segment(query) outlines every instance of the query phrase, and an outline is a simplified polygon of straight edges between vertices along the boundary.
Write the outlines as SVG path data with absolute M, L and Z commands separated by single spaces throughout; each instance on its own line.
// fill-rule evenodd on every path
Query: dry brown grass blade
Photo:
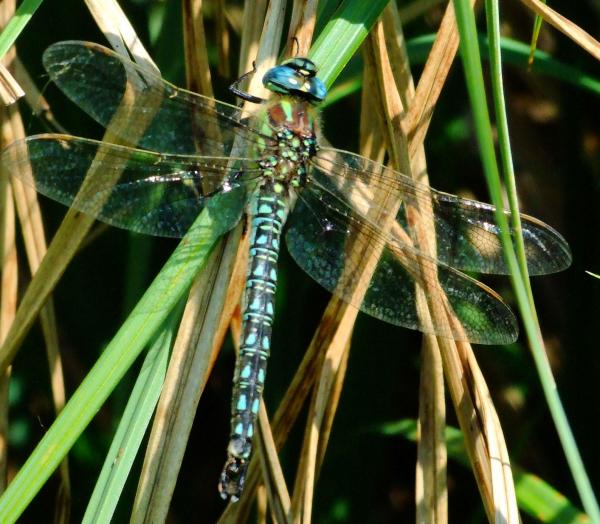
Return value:
M 214 249 L 204 269 L 194 282 L 180 325 L 152 429 L 132 513 L 131 522 L 165 522 L 199 400 L 227 330 L 227 325 L 220 320 L 231 315 L 234 302 L 227 303 L 227 290 L 233 270 L 241 227 L 231 234 L 231 241 L 220 245 Z
M 503 437 L 498 425 L 489 422 L 495 418 L 495 412 L 482 377 L 468 343 L 458 343 L 448 339 L 438 338 L 445 374 L 461 427 L 466 435 L 467 446 L 489 518 L 493 520 L 501 519 L 505 522 L 516 522 L 516 505 L 510 468 L 497 468 L 494 463 L 501 458 L 490 452 L 494 450 L 506 449 Z M 389 131 L 395 131 L 398 127 L 395 121 L 403 112 L 399 96 L 395 97 L 391 81 L 390 60 L 384 38 L 377 38 L 378 30 L 374 37 L 379 44 L 377 57 L 382 76 L 382 94 Z M 436 324 L 447 322 L 456 327 L 460 327 L 448 307 L 439 308 L 444 302 L 441 286 L 432 286 L 434 274 L 424 279 L 426 285 L 423 290 L 419 315 L 431 315 Z M 428 85 L 420 83 L 421 91 L 427 96 L 415 97 L 415 102 L 423 105 L 412 109 L 401 128 L 405 130 L 414 128 L 405 124 L 421 120 L 421 128 L 426 128 L 434 105 L 431 95 L 436 93 L 435 85 L 441 86 L 446 78 L 434 74 L 428 77 L 423 74 L 421 82 L 427 81 Z M 390 136 L 390 144 L 399 139 L 398 145 L 391 152 L 401 171 L 414 172 L 415 155 L 419 153 L 419 143 L 410 149 L 401 134 Z M 420 249 L 431 252 L 433 236 L 430 232 L 430 209 L 413 210 L 416 222 L 421 226 L 417 230 L 417 241 Z M 444 63 L 444 47 L 438 47 L 439 56 L 431 56 L 428 62 L 437 66 L 436 70 L 444 70 L 439 66 Z M 407 163 L 409 149 L 412 163 Z M 412 114 L 420 116 L 411 120 Z M 453 39 L 450 31 L 450 44 Z
M 286 523 L 291 522 L 288 518 L 290 511 L 291 504 L 290 499 L 282 469 L 279 461 L 276 444 L 272 434 L 264 401 L 261 400 L 259 415 L 259 422 L 261 430 L 257 436 L 257 454 L 260 459 L 263 477 L 266 490 L 266 498 L 265 503 L 270 500 L 269 509 L 274 523 Z
M 268 5 L 266 12 L 262 29 L 260 33 L 260 39 L 255 59 L 257 68 L 249 83 L 249 91 L 258 97 L 268 98 L 271 93 L 262 84 L 262 79 L 266 71 L 270 68 L 274 66 L 277 60 L 285 19 L 286 5 L 288 4 L 283 0 L 272 0 Z M 244 105 L 244 110 L 254 106 L 247 102 Z
M 593 56 L 596 60 L 600 60 L 600 43 L 589 34 L 576 24 L 565 17 L 544 3 L 539 0 L 520 0 L 524 4 L 548 23 L 560 31 L 572 40 L 583 49 Z
M 291 512 L 292 518 L 291 522 L 298 523 L 310 523 L 312 519 L 312 510 L 315 485 L 318 471 L 322 463 L 336 410 L 338 405 L 346 370 L 346 366 L 350 349 L 350 339 L 347 333 L 337 333 L 341 336 L 334 338 L 327 348 L 313 389 L 313 393 L 308 415 L 294 490 L 294 501 L 296 505 Z
M 266 0 L 247 0 L 244 4 L 242 27 L 241 46 L 239 61 L 238 77 L 252 69 L 252 62 L 258 54 L 260 38 L 266 11 Z
M 4 64 L 0 64 L 0 101 L 3 105 L 7 106 L 15 103 L 17 100 L 25 95 L 24 91 L 17 81 L 5 66 Z
M 214 97 L 208 60 L 206 40 L 202 12 L 202 0 L 187 0 L 182 3 L 183 30 L 184 52 L 186 68 L 186 78 L 187 88 L 192 91 L 200 93 L 208 97 Z
M 312 518 L 312 508 L 315 485 L 318 469 L 322 461 L 328 439 L 333 417 L 337 408 L 346 367 L 345 366 L 350 347 L 350 339 L 342 334 L 341 341 L 334 338 L 327 348 L 318 371 L 306 424 L 303 442 L 294 488 L 294 496 L 291 514 L 293 523 L 310 523 Z
M 129 55 L 142 67 L 152 71 L 158 71 L 158 68 L 144 47 L 135 30 L 129 21 L 127 17 L 116 0 L 84 0 L 96 23 L 114 50 L 119 53 L 125 56 Z
M 242 228 L 238 227 L 212 253 L 204 269 L 195 281 L 189 296 L 180 326 L 153 424 L 132 515 L 132 522 L 152 522 L 165 520 L 178 476 L 199 400 L 227 330 L 228 321 L 237 302 L 241 286 L 240 269 L 236 262 L 239 257 L 240 232 Z M 212 92 L 202 17 L 202 2 L 193 0 L 183 3 L 184 23 L 184 41 L 188 86 L 209 96 Z M 231 298 L 231 289 L 237 286 L 237 295 Z M 203 144 L 198 144 L 200 152 Z
M 456 24 L 453 3 L 449 2 L 435 40 L 416 89 L 414 99 L 409 108 L 403 126 L 409 140 L 409 156 L 412 160 L 422 147 L 434 109 L 458 49 L 459 39 Z
M 435 522 L 441 524 L 447 521 L 447 484 L 446 479 L 447 457 L 444 434 L 445 426 L 445 401 L 442 364 L 436 337 L 429 335 L 423 335 L 423 342 L 419 399 L 419 436 L 415 494 L 417 522 Z M 398 85 L 398 95 L 402 102 L 402 106 L 408 109 L 414 106 L 415 90 L 407 54 L 399 15 L 394 5 L 390 5 L 377 32 L 376 47 L 385 46 L 389 54 L 394 82 L 388 81 L 388 87 L 393 93 Z M 424 147 L 420 146 L 410 164 L 410 171 L 414 177 L 426 182 L 426 163 Z M 421 288 L 417 286 L 417 302 L 421 317 L 428 314 L 426 300 Z M 431 209 L 423 213 L 424 222 L 423 226 L 426 231 L 432 231 Z M 427 235 L 427 245 L 435 252 L 435 235 Z M 402 109 L 396 100 L 397 112 Z M 399 147 L 406 148 L 406 143 L 402 142 Z
M 7 106 L 14 103 L 25 94 L 22 88 L 14 77 L 14 67 L 11 67 L 16 55 L 14 47 L 9 51 L 0 64 L 0 99 L 3 104 Z M 0 6 L 0 24 L 3 29 L 9 21 L 15 15 L 16 3 L 14 0 L 6 0 Z
M 292 13 L 285 50 L 287 55 L 296 56 L 307 56 L 314 32 L 316 21 L 317 0 L 294 0 Z
M 317 452 L 316 469 L 317 473 L 319 472 L 323 463 L 326 450 L 333 425 L 334 418 L 340 399 L 346 373 L 350 351 L 350 344 L 348 343 L 337 366 L 336 372 L 334 376 L 334 380 L 330 388 L 329 395 L 329 400 L 322 418 L 319 445 Z
M 2 256 L 2 264 L 0 304 L 0 340 L 4 340 L 10 326 L 14 320 L 17 304 L 18 272 L 18 263 L 15 239 L 15 211 L 11 188 L 7 178 L 3 172 L 0 181 L 0 252 Z M 7 368 L 0 377 L 0 492 L 4 492 L 7 484 L 8 440 L 8 412 L 9 408 L 8 399 L 9 386 L 11 375 L 11 368 Z M 10 137 L 10 113 L 15 111 L 6 107 L 1 108 L 2 127 L 2 144 Z
M 9 183 L 9 179 L 4 169 L 0 169 L 0 252 L 2 259 L 0 289 L 0 341 L 4 341 L 14 320 L 17 307 L 18 283 L 18 259 L 16 245 L 15 210 L 11 187 Z M 0 493 L 4 492 L 7 485 L 9 429 L 9 388 L 12 368 L 8 367 L 0 372 Z M 0 148 L 15 140 L 13 122 L 18 120 L 19 116 L 15 106 L 1 107 L 0 112 L 1 125 Z M 14 0 L 10 0 L 0 5 L 0 27 L 4 27 L 14 14 L 16 4 Z M 16 54 L 13 46 L 4 58 L 2 66 L 11 62 Z
M 446 473 L 447 469 L 447 453 L 444 433 L 446 417 L 443 372 L 439 346 L 435 337 L 429 336 L 424 336 L 421 357 L 421 368 L 419 392 L 418 442 L 415 490 L 416 512 L 416 522 L 421 523 L 433 522 L 442 524 L 448 522 L 448 498 Z
M 216 35 L 218 55 L 218 72 L 223 77 L 229 77 L 230 73 L 229 61 L 230 53 L 230 38 L 227 26 L 227 20 L 225 2 L 224 0 L 216 0 Z
M 37 196 L 34 189 L 26 187 L 15 179 L 11 179 L 12 194 L 20 221 L 22 234 L 31 274 L 35 274 L 46 251 L 46 241 Z M 50 299 L 40 312 L 40 317 L 48 360 L 52 396 L 56 414 L 64 407 L 66 399 L 62 361 L 60 355 L 56 322 L 53 302 Z M 60 464 L 60 485 L 57 500 L 55 522 L 68 522 L 70 513 L 71 492 L 68 463 L 66 458 Z M 2 142 L 3 146 L 15 140 L 24 138 L 25 134 L 22 120 L 16 108 L 9 108 L 3 113 Z M 0 339 L 3 343 L 15 318 L 16 310 L 16 294 L 15 301 L 10 307 L 12 319 L 4 316 Z M 14 13 L 15 2 L 3 2 L 1 16 L 3 25 Z M 13 70 L 18 61 L 13 47 L 5 58 Z M 2 301 L 10 300 L 11 293 L 3 284 Z M 2 182 L 7 183 L 9 179 L 6 173 L 3 173 Z M 5 272 L 9 266 L 5 258 L 3 267 Z M 1 457 L 6 460 L 6 449 Z M 6 304 L 2 304 L 4 312 Z
M 354 308 L 338 303 L 338 299 L 332 299 L 324 315 L 311 344 L 318 352 L 313 387 L 313 395 L 308 416 L 292 501 L 291 521 L 295 523 L 311 523 L 314 491 L 317 473 L 320 466 L 328 439 L 333 416 L 337 407 L 341 390 L 341 383 L 345 375 L 347 358 L 357 312 Z M 305 371 L 301 365 L 300 372 Z M 301 377 L 305 374 L 296 373 Z

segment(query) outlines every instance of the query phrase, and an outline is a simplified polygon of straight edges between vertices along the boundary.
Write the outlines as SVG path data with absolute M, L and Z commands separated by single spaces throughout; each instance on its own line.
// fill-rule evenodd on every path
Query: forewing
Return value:
M 436 257 L 447 265 L 461 270 L 492 274 L 508 274 L 508 269 L 503 257 L 500 240 L 500 231 L 495 221 L 495 208 L 491 205 L 441 192 L 415 182 L 409 177 L 359 155 L 324 147 L 313 161 L 319 169 L 315 175 L 319 183 L 330 190 L 335 198 L 350 205 L 357 188 L 361 192 L 362 212 L 375 212 L 384 218 L 393 214 L 397 224 L 394 228 L 401 228 L 412 240 L 417 241 L 414 225 L 419 213 L 426 214 L 428 209 L 432 211 L 436 234 Z M 553 273 L 564 269 L 572 263 L 570 249 L 564 238 L 550 226 L 532 217 L 522 214 L 521 221 L 529 272 L 533 275 Z M 387 201 L 392 203 L 389 209 L 383 209 L 373 196 L 378 189 L 388 195 Z M 505 212 L 510 222 L 510 213 Z M 511 236 L 515 234 L 511 228 Z
M 239 220 L 244 205 L 245 183 L 251 183 L 260 172 L 254 161 L 246 159 L 211 158 L 188 155 L 167 155 L 65 135 L 38 135 L 13 143 L 3 150 L 1 161 L 10 174 L 35 187 L 38 192 L 114 226 L 145 234 L 169 237 L 182 237 L 203 208 L 210 203 L 212 211 L 219 214 L 217 221 L 224 232 L 229 229 Z
M 129 145 L 167 153 L 193 154 L 198 153 L 208 156 L 229 156 L 236 137 L 249 146 L 260 140 L 270 141 L 252 127 L 250 115 L 245 114 L 237 107 L 181 89 L 165 81 L 158 75 L 141 68 L 122 56 L 98 44 L 76 41 L 66 41 L 51 45 L 44 53 L 43 62 L 50 77 L 69 98 L 100 124 L 111 129 Z M 126 122 L 119 122 L 117 115 L 126 115 Z

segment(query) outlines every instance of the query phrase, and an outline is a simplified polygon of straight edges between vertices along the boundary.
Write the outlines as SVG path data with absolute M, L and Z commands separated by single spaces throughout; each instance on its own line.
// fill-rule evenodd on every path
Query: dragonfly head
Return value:
M 281 64 L 270 69 L 263 77 L 263 85 L 268 89 L 276 93 L 298 97 L 315 104 L 322 102 L 327 94 L 327 90 L 323 82 L 316 77 L 317 69 L 314 63 L 310 60 L 306 58 L 296 57 L 285 61 Z

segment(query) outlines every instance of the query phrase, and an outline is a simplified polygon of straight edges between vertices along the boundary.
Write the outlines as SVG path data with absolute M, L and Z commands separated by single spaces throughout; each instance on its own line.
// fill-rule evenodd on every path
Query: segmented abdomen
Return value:
M 252 225 L 246 286 L 244 294 L 240 351 L 235 370 L 232 403 L 231 432 L 228 450 L 229 459 L 221 479 L 220 489 L 235 499 L 237 494 L 232 492 L 241 490 L 246 464 L 250 457 L 258 412 L 266 374 L 266 369 L 270 348 L 277 277 L 277 264 L 282 228 L 287 216 L 288 208 L 281 184 L 268 181 L 259 188 L 257 197 L 252 206 Z

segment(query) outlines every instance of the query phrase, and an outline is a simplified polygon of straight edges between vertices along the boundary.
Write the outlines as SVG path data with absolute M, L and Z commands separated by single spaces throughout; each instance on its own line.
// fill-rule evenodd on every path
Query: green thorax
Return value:
M 315 155 L 318 147 L 316 139 L 318 120 L 318 113 L 314 106 L 308 102 L 292 97 L 283 96 L 266 103 L 257 116 L 262 134 L 275 139 L 277 144 L 275 150 L 271 149 L 267 155 L 264 143 L 259 143 L 257 154 L 260 158 L 264 176 L 284 185 L 299 188 L 305 185 L 308 174 L 308 164 L 311 157 Z

